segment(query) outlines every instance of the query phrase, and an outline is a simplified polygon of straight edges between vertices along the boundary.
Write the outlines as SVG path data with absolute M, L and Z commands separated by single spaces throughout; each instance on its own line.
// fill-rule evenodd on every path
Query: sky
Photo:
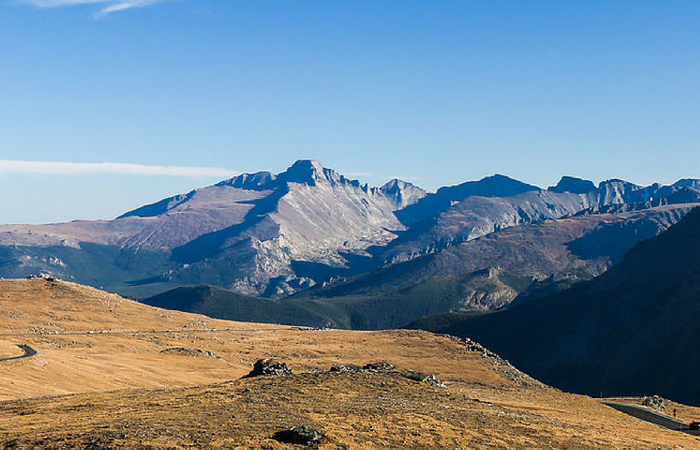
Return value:
M 0 0 L 0 193 L 0 223 L 38 223 L 114 217 L 135 207 L 245 172 L 265 170 L 280 172 L 300 158 L 313 158 L 338 171 L 377 186 L 397 176 L 430 190 L 499 173 L 545 187 L 566 174 L 597 181 L 618 177 L 641 184 L 670 183 L 684 177 L 700 177 L 700 2 L 667 0 L 508 1 L 504 0 L 247 0 Z

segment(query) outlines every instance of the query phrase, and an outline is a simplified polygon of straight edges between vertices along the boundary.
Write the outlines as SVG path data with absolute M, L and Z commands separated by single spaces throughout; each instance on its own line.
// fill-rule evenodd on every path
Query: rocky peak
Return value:
M 396 209 L 401 209 L 415 203 L 426 196 L 427 192 L 421 188 L 410 183 L 397 179 L 393 179 L 379 188 L 379 192 L 385 195 L 394 205 Z
M 549 191 L 559 193 L 567 192 L 577 194 L 584 194 L 597 190 L 595 184 L 591 181 L 569 176 L 563 176 L 557 185 L 552 187 L 548 188 Z
M 601 182 L 599 187 L 600 197 L 599 204 L 604 205 L 626 203 L 630 201 L 634 191 L 640 191 L 640 186 L 618 179 L 613 179 Z M 636 198 L 633 201 L 643 201 L 648 200 L 648 198 Z M 641 196 L 645 197 L 646 195 Z
M 229 186 L 240 189 L 253 190 L 265 190 L 270 188 L 272 183 L 277 179 L 276 175 L 265 171 L 252 173 L 245 173 L 219 183 L 218 186 Z
M 286 171 L 279 175 L 279 179 L 289 182 L 304 184 L 314 186 L 321 182 L 328 182 L 333 184 L 345 181 L 345 178 L 336 173 L 334 170 L 324 168 L 318 160 L 298 160 Z

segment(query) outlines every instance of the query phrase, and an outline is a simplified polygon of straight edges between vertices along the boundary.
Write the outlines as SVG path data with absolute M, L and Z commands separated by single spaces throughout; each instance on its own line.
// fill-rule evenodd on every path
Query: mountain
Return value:
M 248 294 L 277 296 L 313 285 L 314 278 L 325 277 L 326 272 L 347 271 L 352 263 L 369 259 L 368 247 L 387 245 L 404 226 L 393 216 L 396 209 L 413 203 L 426 194 L 420 188 L 396 179 L 379 188 L 372 188 L 343 176 L 313 160 L 299 160 L 284 172 L 276 175 L 266 172 L 241 175 L 214 185 L 162 200 L 126 213 L 111 221 L 85 221 L 37 226 L 11 225 L 0 227 L 0 254 L 4 257 L 0 269 L 1 276 L 22 276 L 39 271 L 48 271 L 58 276 L 137 295 L 161 292 L 170 287 L 206 283 L 237 289 Z
M 428 195 L 425 190 L 410 183 L 397 179 L 393 179 L 379 188 L 379 191 L 392 201 L 393 204 L 396 211 L 399 211 L 416 203 Z
M 568 192 L 576 194 L 586 194 L 595 191 L 597 188 L 593 182 L 570 176 L 563 176 L 556 186 L 550 187 L 548 190 L 553 192 L 562 193 Z
M 349 179 L 313 160 L 300 160 L 279 174 L 264 172 L 243 174 L 216 184 L 149 204 L 125 213 L 114 220 L 88 221 L 41 225 L 0 225 L 0 277 L 21 277 L 40 271 L 141 299 L 181 286 L 212 285 L 255 297 L 282 298 L 337 279 L 373 273 L 388 266 L 451 248 L 509 228 L 578 216 L 616 215 L 680 204 L 700 202 L 700 182 L 684 179 L 673 185 L 642 187 L 619 180 L 607 181 L 592 189 L 592 183 L 566 176 L 556 187 L 545 190 L 499 175 L 440 189 L 432 195 L 409 183 L 395 179 L 378 188 Z M 470 272 L 498 267 L 516 276 L 551 276 L 553 271 L 526 273 L 492 257 L 487 265 L 478 257 Z M 437 271 L 436 276 L 463 276 L 469 272 L 458 268 L 454 271 Z M 628 241 L 633 243 L 637 240 L 632 234 Z M 467 259 L 457 258 L 458 265 Z
M 590 182 L 565 176 L 555 187 L 545 190 L 518 183 L 505 177 L 497 176 L 468 185 L 470 189 L 456 190 L 461 195 L 439 196 L 446 201 L 438 202 L 429 195 L 411 206 L 397 212 L 397 216 L 410 227 L 384 248 L 377 252 L 377 256 L 384 264 L 404 261 L 466 241 L 472 240 L 507 227 L 573 216 L 579 214 L 593 214 L 607 212 L 617 206 L 618 212 L 642 209 L 671 204 L 700 203 L 700 190 L 693 188 L 694 184 L 686 179 L 669 186 L 655 185 L 644 187 L 620 180 L 604 181 L 597 188 Z M 412 213 L 411 220 L 406 221 L 406 214 L 426 204 L 441 206 L 431 210 L 431 217 Z M 495 193 L 505 193 L 501 197 Z
M 285 301 L 309 301 L 319 305 L 331 304 L 346 311 L 343 317 L 351 317 L 350 323 L 332 315 L 332 322 L 339 326 L 354 328 L 389 328 L 401 326 L 424 316 L 449 312 L 473 312 L 496 310 L 514 301 L 521 302 L 561 290 L 599 275 L 618 262 L 638 241 L 654 237 L 676 223 L 692 209 L 692 205 L 670 205 L 618 214 L 585 215 L 511 227 L 401 263 L 394 264 L 348 279 L 340 279 L 297 293 Z
M 432 217 L 444 211 L 454 204 L 472 196 L 487 197 L 509 197 L 531 191 L 537 191 L 539 188 L 499 174 L 476 181 L 471 181 L 453 186 L 441 187 L 436 193 L 427 195 L 397 213 L 397 217 L 408 226 Z
M 700 405 L 700 389 L 696 382 L 700 369 L 700 326 L 696 319 L 700 311 L 700 210 L 694 209 L 683 220 L 655 238 L 639 243 L 613 268 L 591 281 L 551 296 L 527 302 L 503 311 L 461 321 L 439 331 L 478 339 L 541 380 L 560 388 L 582 393 L 627 395 L 655 393 L 692 404 Z
M 513 227 L 406 262 L 393 265 L 345 280 L 341 279 L 302 291 L 288 298 L 271 300 L 249 298 L 231 291 L 210 287 L 180 288 L 143 300 L 148 304 L 169 309 L 198 313 L 221 319 L 268 322 L 356 329 L 386 329 L 401 326 L 422 317 L 449 312 L 466 313 L 491 311 L 507 306 L 512 302 L 522 302 L 594 277 L 618 261 L 639 240 L 653 237 L 681 219 L 692 207 L 685 205 L 672 205 L 619 214 L 581 216 Z

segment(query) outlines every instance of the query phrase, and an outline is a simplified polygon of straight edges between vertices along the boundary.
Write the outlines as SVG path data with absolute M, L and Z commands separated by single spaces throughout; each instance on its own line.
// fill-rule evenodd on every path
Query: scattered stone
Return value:
M 393 365 L 383 361 L 379 361 L 381 362 L 370 363 L 364 366 L 363 369 L 364 371 L 381 373 L 392 372 L 397 371 Z
M 330 370 L 330 372 L 337 372 L 344 373 L 348 372 L 353 373 L 359 373 L 363 371 L 363 369 L 359 366 L 351 364 L 347 365 L 333 365 Z
M 175 347 L 161 350 L 161 353 L 166 354 L 174 354 L 191 357 L 200 357 L 217 358 L 212 352 L 199 349 L 194 349 L 182 347 Z
M 61 281 L 60 279 L 49 274 L 43 273 L 38 273 L 40 274 L 31 275 L 26 278 L 30 280 L 41 279 L 42 279 L 49 282 L 56 282 Z
M 275 359 L 269 358 L 267 359 L 261 359 L 255 362 L 252 371 L 243 378 L 246 378 L 260 376 L 283 376 L 292 374 L 292 371 L 288 368 L 286 364 Z
M 424 382 L 430 385 L 441 388 L 447 388 L 441 381 L 436 378 L 434 374 L 429 374 L 408 370 L 410 371 L 403 372 L 402 376 L 415 381 Z
M 278 432 L 273 435 L 273 439 L 283 443 L 295 444 L 299 445 L 312 446 L 318 445 L 324 437 L 323 433 L 319 430 L 313 427 L 302 425 Z
M 664 398 L 658 395 L 654 395 L 652 396 L 647 396 L 643 397 L 642 404 L 643 406 L 651 408 L 660 411 L 665 411 L 666 407 Z

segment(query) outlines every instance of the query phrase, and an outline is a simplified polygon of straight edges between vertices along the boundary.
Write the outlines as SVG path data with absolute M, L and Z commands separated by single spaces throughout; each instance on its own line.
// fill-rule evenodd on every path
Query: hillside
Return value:
M 655 393 L 686 403 L 700 405 L 700 389 L 695 381 L 700 370 L 700 360 L 697 356 L 700 329 L 694 319 L 700 310 L 700 209 L 695 209 L 680 222 L 658 237 L 640 243 L 625 256 L 622 262 L 594 280 L 549 297 L 528 302 L 505 311 L 465 320 L 439 331 L 475 338 L 484 343 L 536 377 L 562 389 L 591 394 L 637 395 Z
M 27 359 L 0 362 L 0 446 L 7 448 L 206 448 L 277 449 L 294 448 L 271 439 L 278 432 L 300 424 L 316 427 L 325 434 L 318 448 L 397 448 L 418 449 L 435 447 L 484 449 L 553 448 L 617 449 L 630 448 L 692 448 L 697 442 L 693 436 L 659 428 L 624 415 L 588 397 L 563 393 L 536 382 L 477 344 L 415 331 L 357 332 L 295 328 L 216 321 L 200 316 L 156 309 L 72 283 L 37 279 L 0 281 L 0 310 L 5 318 L 0 324 L 0 355 L 9 357 L 21 352 L 12 345 L 20 343 L 31 345 L 39 354 Z M 241 379 L 256 359 L 271 356 L 286 362 L 295 374 Z M 354 372 L 328 372 L 332 364 L 364 364 L 382 359 L 398 369 Z M 445 389 L 402 376 L 407 369 L 434 374 L 447 385 Z

